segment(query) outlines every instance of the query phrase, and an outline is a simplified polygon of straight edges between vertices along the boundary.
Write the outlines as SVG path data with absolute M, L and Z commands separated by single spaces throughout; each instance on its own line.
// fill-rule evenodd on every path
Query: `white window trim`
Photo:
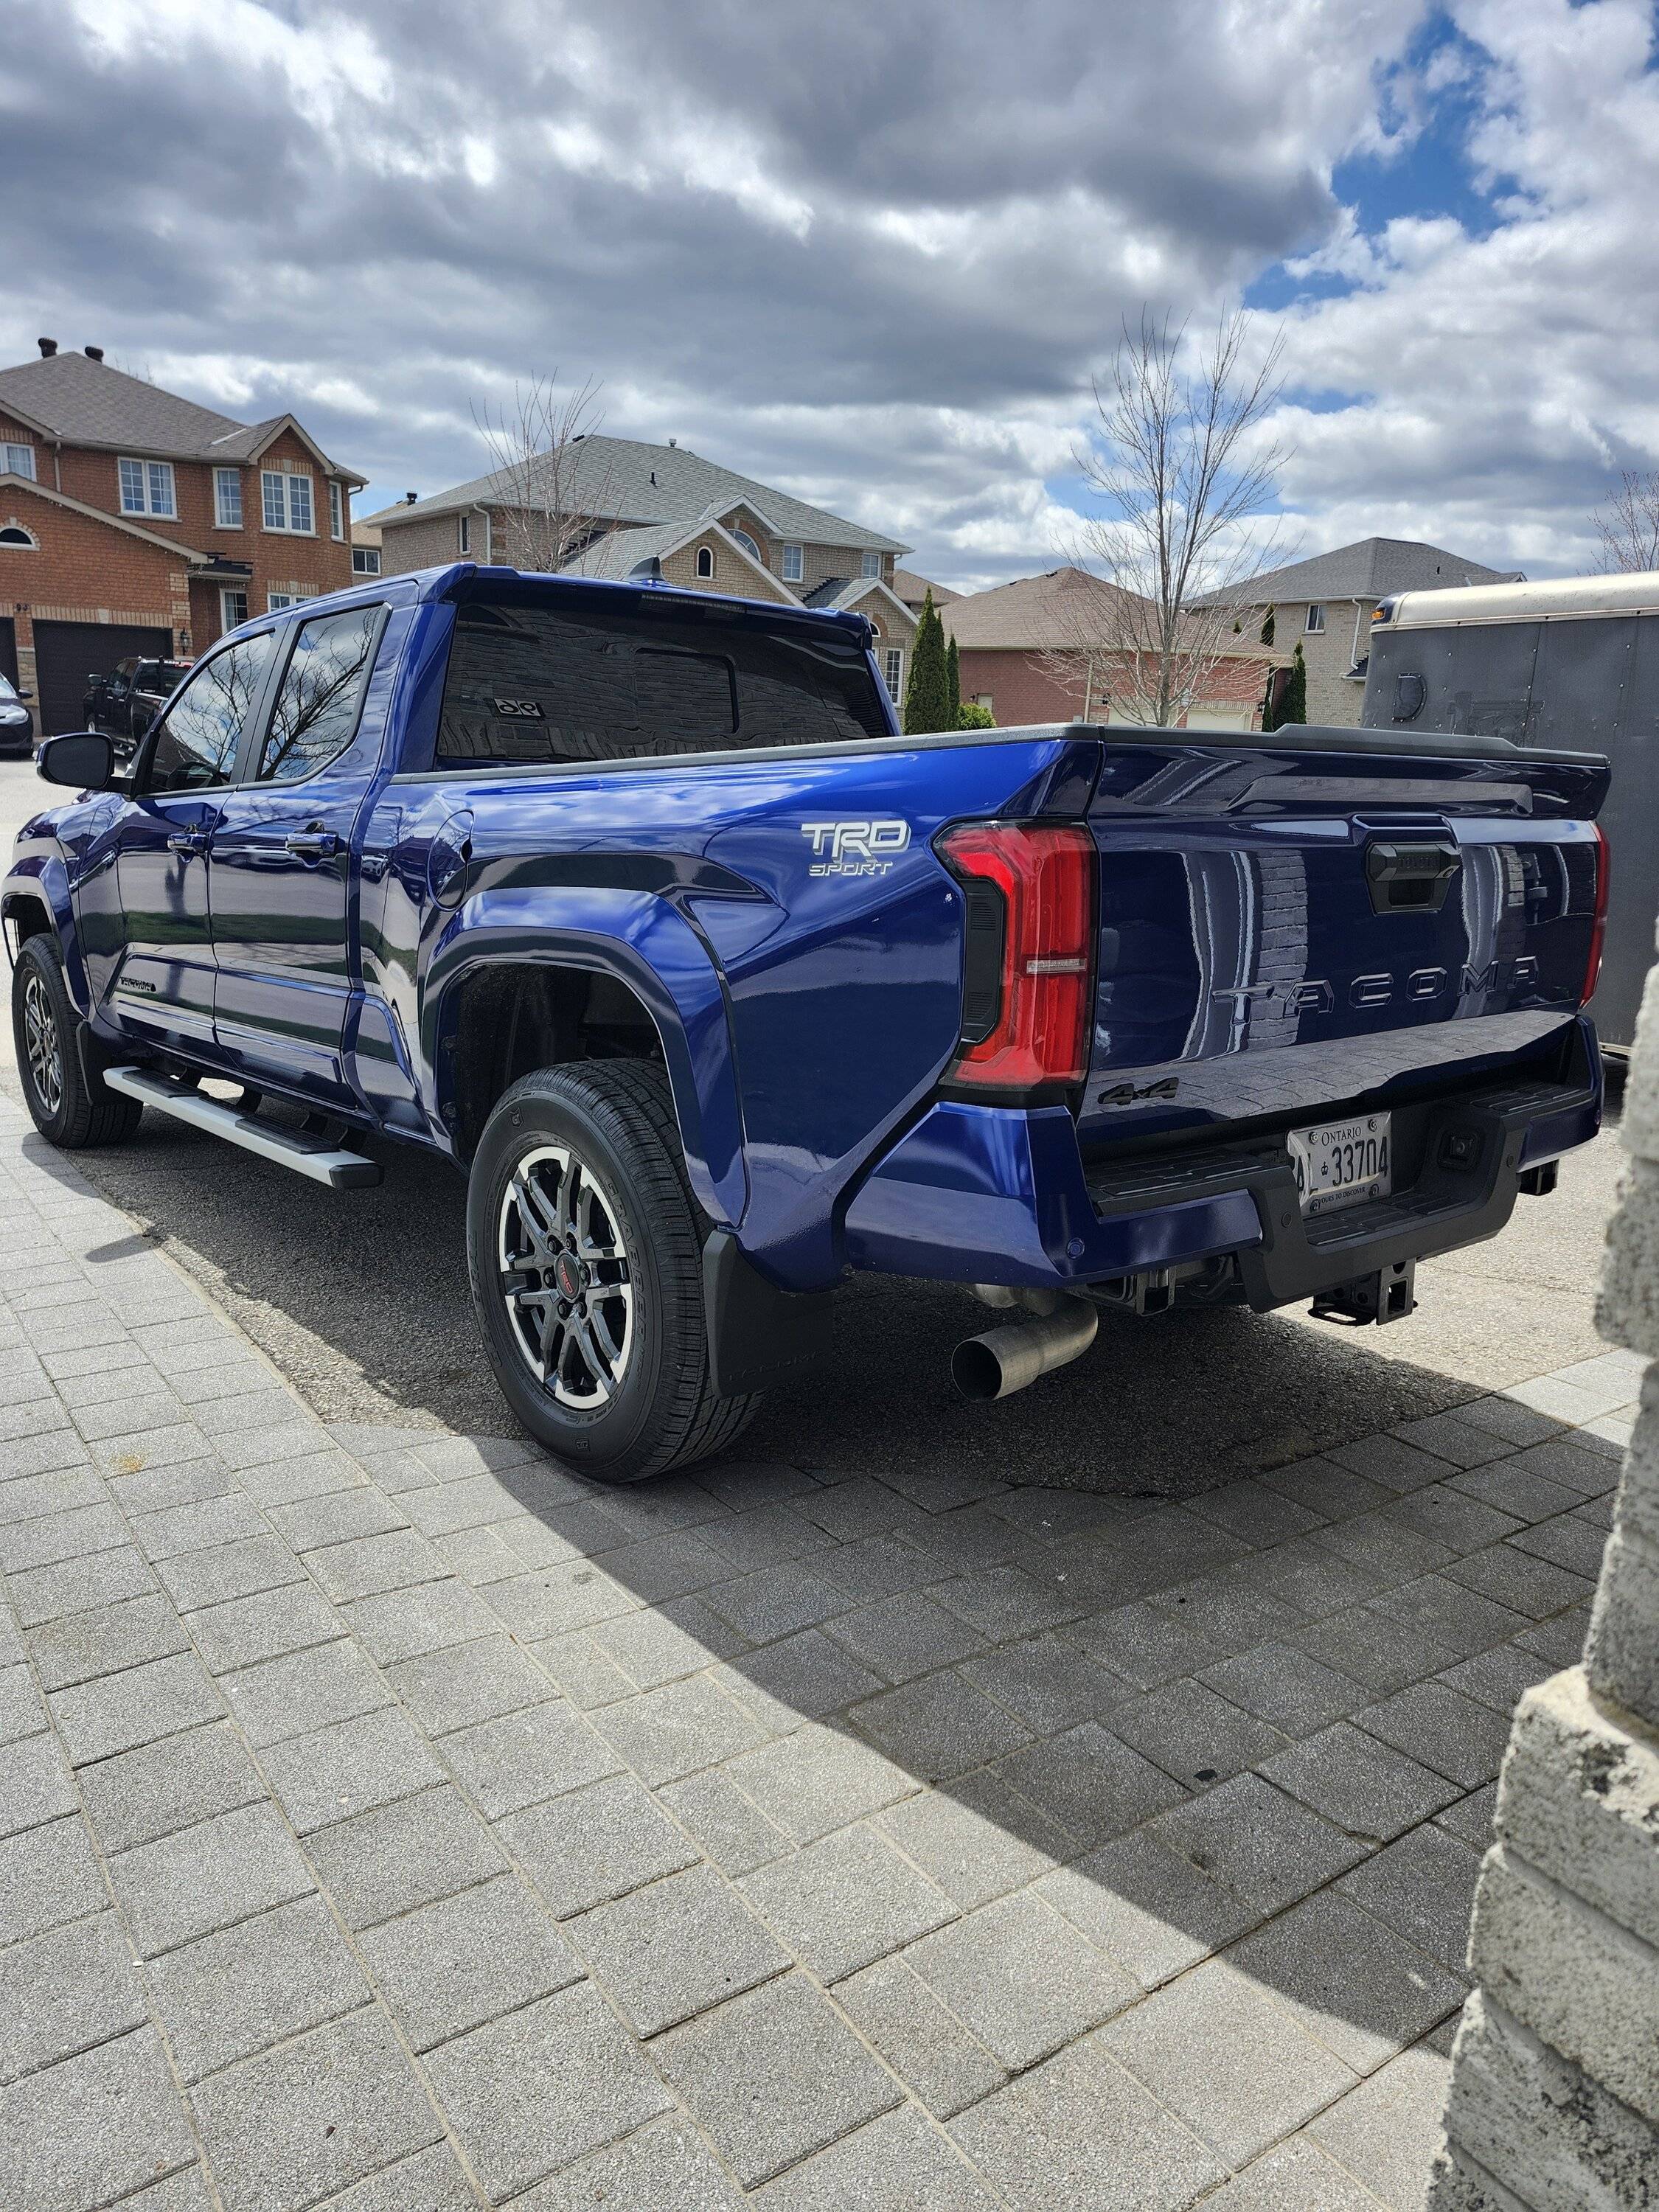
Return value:
M 310 471 L 286 471 L 262 470 L 260 489 L 261 527 L 268 534 L 299 535 L 313 538 L 317 535 L 314 483 Z M 295 480 L 304 480 L 310 488 L 309 506 L 312 520 L 309 527 L 295 528 L 289 519 L 293 511 L 291 495 L 287 487 Z M 268 518 L 265 501 L 265 486 L 272 479 L 283 484 L 283 504 L 284 520 L 280 524 L 273 524 Z
M 716 580 L 716 564 L 714 549 L 706 544 L 697 547 L 694 565 L 694 574 L 697 580 Z M 703 566 L 706 559 L 708 566 Z
M 343 488 L 337 478 L 329 478 L 328 483 L 331 537 L 337 541 L 343 541 L 345 534 L 343 520 L 344 508 Z
M 457 550 L 462 556 L 471 556 L 471 516 L 464 512 L 458 515 Z
M 34 446 L 32 441 L 8 439 L 1 442 L 6 455 L 6 472 L 17 474 L 32 481 L 38 481 Z M 27 467 L 13 467 L 11 457 L 15 454 L 21 454 L 27 459 Z
M 783 581 L 797 584 L 804 580 L 804 545 L 786 543 L 780 548 L 780 573 Z
M 860 555 L 860 580 L 883 580 L 882 557 L 879 553 L 866 550 Z M 874 567 L 866 565 L 873 562 Z
M 158 519 L 178 520 L 176 479 L 172 462 L 129 455 L 118 456 L 118 493 L 120 513 L 124 515 L 143 514 Z M 129 505 L 122 470 L 129 465 L 141 471 L 143 504 Z M 153 503 L 151 470 L 163 470 L 170 503 L 164 507 Z
M 222 632 L 229 632 L 250 618 L 252 611 L 250 607 L 240 615 L 234 614 L 229 604 L 232 599 L 240 598 L 246 602 L 250 596 L 246 589 L 222 586 L 220 590 L 220 616 Z
M 351 548 L 353 574 L 378 575 L 381 573 L 381 550 L 376 547 L 355 545 Z M 360 568 L 357 564 L 360 559 L 366 564 Z
M 245 527 L 245 508 L 242 494 L 241 471 L 235 467 L 216 466 L 213 471 L 215 520 L 214 528 L 240 531 Z M 233 522 L 226 520 L 222 509 L 222 490 L 234 488 L 238 520 Z
M 267 592 L 267 612 L 284 611 L 295 606 L 307 603 L 317 595 L 313 592 L 301 592 L 271 590 Z
M 1308 603 L 1304 618 L 1304 635 L 1323 635 L 1326 628 L 1325 612 L 1326 603 Z M 1316 614 L 1319 617 L 1316 623 Z
M 884 645 L 881 647 L 883 678 L 891 699 L 896 703 L 901 696 L 903 684 L 904 650 L 902 646 Z M 896 659 L 898 667 L 890 674 L 890 666 Z
M 8 520 L 0 528 L 7 531 L 16 530 L 21 533 L 27 543 L 21 544 L 8 541 L 0 546 L 0 550 L 9 552 L 40 550 L 40 539 L 26 526 L 14 520 Z

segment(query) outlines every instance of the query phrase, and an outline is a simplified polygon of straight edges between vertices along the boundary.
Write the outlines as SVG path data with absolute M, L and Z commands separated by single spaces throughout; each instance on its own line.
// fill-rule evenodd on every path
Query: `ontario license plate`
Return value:
M 1287 1145 L 1304 1215 L 1316 1216 L 1389 1194 L 1392 1186 L 1391 1116 L 1381 1113 L 1287 1132 Z

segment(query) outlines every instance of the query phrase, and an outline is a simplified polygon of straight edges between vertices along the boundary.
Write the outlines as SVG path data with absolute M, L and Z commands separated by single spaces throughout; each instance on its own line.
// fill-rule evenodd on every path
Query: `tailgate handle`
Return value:
M 1460 856 L 1456 845 L 1449 841 L 1372 841 L 1366 848 L 1365 867 L 1373 908 L 1378 914 L 1395 912 L 1438 912 L 1443 905 L 1451 881 L 1459 866 Z

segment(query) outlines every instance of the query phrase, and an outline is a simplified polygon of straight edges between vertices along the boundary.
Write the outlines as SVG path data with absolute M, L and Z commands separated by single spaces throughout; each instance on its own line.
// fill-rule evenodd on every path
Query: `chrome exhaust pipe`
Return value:
M 994 1306 L 1025 1306 L 1033 1318 L 1002 1326 L 959 1343 L 951 1358 L 952 1381 L 962 1395 L 973 1401 L 988 1401 L 1011 1396 L 1045 1374 L 1080 1357 L 1094 1343 L 1098 1326 L 1097 1309 L 1091 1300 L 1076 1295 L 1036 1291 L 1009 1292 L 999 1286 L 975 1286 L 976 1294 Z

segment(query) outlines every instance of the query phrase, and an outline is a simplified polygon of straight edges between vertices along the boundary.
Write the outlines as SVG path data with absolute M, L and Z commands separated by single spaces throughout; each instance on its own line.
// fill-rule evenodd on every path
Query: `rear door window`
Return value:
M 438 762 L 452 765 L 596 762 L 860 739 L 888 734 L 888 724 L 866 657 L 853 637 L 826 624 L 821 636 L 781 623 L 775 631 L 746 617 L 659 605 L 585 608 L 494 601 L 464 603 L 458 611 L 436 748 Z
M 381 608 L 372 605 L 301 623 L 277 692 L 258 769 L 258 781 L 283 782 L 300 781 L 320 771 L 346 750 L 355 735 L 380 625 Z

